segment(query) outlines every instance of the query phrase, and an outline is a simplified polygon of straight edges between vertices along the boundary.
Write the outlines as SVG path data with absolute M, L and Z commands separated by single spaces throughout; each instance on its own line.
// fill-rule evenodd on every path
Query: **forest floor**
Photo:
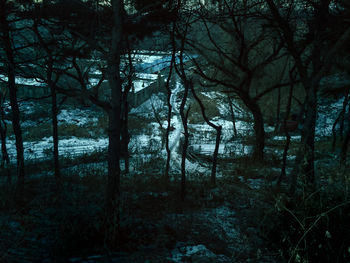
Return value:
M 268 238 L 269 231 L 274 228 L 274 215 L 278 213 L 280 198 L 284 198 L 283 188 L 276 187 L 274 181 L 280 172 L 270 168 L 276 165 L 275 160 L 271 158 L 263 163 L 253 162 L 247 157 L 223 161 L 237 163 L 235 170 L 217 178 L 217 186 L 211 186 L 208 177 L 198 175 L 188 176 L 186 201 L 180 200 L 180 175 L 173 175 L 169 182 L 157 174 L 135 173 L 123 174 L 121 180 L 122 185 L 120 233 L 119 248 L 111 251 L 106 248 L 102 227 L 106 175 L 100 162 L 85 161 L 86 169 L 81 169 L 84 165 L 81 158 L 70 164 L 73 168 L 79 162 L 79 173 L 71 169 L 63 169 L 63 185 L 59 192 L 52 174 L 30 177 L 26 182 L 22 197 L 16 199 L 17 188 L 15 183 L 2 183 L 0 187 L 0 262 L 87 262 L 248 262 L 284 262 L 279 250 Z M 318 184 L 336 185 L 336 173 L 332 179 L 327 177 L 336 166 L 329 157 L 318 155 L 319 163 Z
M 164 121 L 166 110 L 164 94 L 156 95 L 130 113 L 129 127 L 131 132 L 130 151 L 130 173 L 122 175 L 121 217 L 118 249 L 108 250 L 103 230 L 104 198 L 106 179 L 106 148 L 108 140 L 105 135 L 107 120 L 104 114 L 94 109 L 86 108 L 63 107 L 60 111 L 59 120 L 60 150 L 63 185 L 59 192 L 52 173 L 51 150 L 52 146 L 51 127 L 49 116 L 44 104 L 22 103 L 27 179 L 20 199 L 15 178 L 9 181 L 7 176 L 0 176 L 0 262 L 10 263 L 37 262 L 193 262 L 284 262 L 281 252 L 268 237 L 274 226 L 274 217 L 279 211 L 284 189 L 276 187 L 276 180 L 280 174 L 282 154 L 285 142 L 284 135 L 272 133 L 273 127 L 266 126 L 266 159 L 263 163 L 252 160 L 250 156 L 254 140 L 251 118 L 243 109 L 237 112 L 237 136 L 232 138 L 233 132 L 227 106 L 220 94 L 202 92 L 202 98 L 212 110 L 211 118 L 223 127 L 222 144 L 220 148 L 216 187 L 210 186 L 209 179 L 211 164 L 208 160 L 213 149 L 215 134 L 198 116 L 198 108 L 192 107 L 194 117 L 190 121 L 191 151 L 197 153 L 196 158 L 187 159 L 187 196 L 185 202 L 180 199 L 179 143 L 182 131 L 180 119 L 174 114 L 172 121 L 175 129 L 170 136 L 170 143 L 173 147 L 170 176 L 170 182 L 162 178 L 165 154 L 162 143 L 162 131 L 154 116 L 157 111 Z M 323 190 L 325 185 L 337 185 L 344 171 L 340 169 L 336 154 L 331 153 L 330 129 L 342 103 L 335 100 L 332 107 L 320 107 L 319 124 L 317 128 L 316 157 L 317 187 Z M 300 143 L 300 134 L 294 133 L 289 151 L 287 167 L 288 178 Z M 11 160 L 15 161 L 14 137 L 10 134 L 8 144 Z M 173 107 L 178 107 L 179 90 L 174 90 Z
M 269 189 L 256 190 L 232 176 L 219 178 L 216 188 L 211 188 L 209 183 L 201 178 L 189 181 L 187 185 L 187 197 L 185 201 L 180 201 L 179 181 L 167 182 L 162 178 L 150 175 L 124 175 L 122 179 L 122 199 L 120 237 L 120 248 L 113 252 L 106 250 L 101 231 L 105 177 L 92 174 L 83 177 L 75 176 L 65 176 L 63 187 L 58 194 L 54 179 L 48 176 L 32 179 L 26 183 L 24 197 L 16 201 L 13 194 L 17 191 L 15 185 L 3 185 L 1 190 L 0 245 L 0 262 L 170 262 L 277 262 L 278 254 L 272 252 L 260 231 L 264 220 L 264 211 L 273 209 L 273 199 L 267 200 L 265 192 Z

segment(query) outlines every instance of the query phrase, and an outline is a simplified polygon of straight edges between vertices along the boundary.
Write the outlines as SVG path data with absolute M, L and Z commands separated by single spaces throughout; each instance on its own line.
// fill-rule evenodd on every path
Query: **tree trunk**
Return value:
M 124 103 L 123 112 L 124 110 L 123 119 L 123 123 L 122 128 L 123 126 L 122 133 L 122 147 L 123 151 L 122 152 L 124 157 L 125 165 L 125 173 L 129 173 L 129 155 L 128 146 L 130 141 L 130 137 L 128 127 L 128 113 L 129 109 L 128 108 L 127 96 L 128 95 L 124 96 Z
M 277 99 L 276 117 L 275 129 L 275 133 L 278 132 L 279 132 L 280 124 L 280 116 L 281 94 L 281 87 L 279 87 L 277 91 L 278 92 Z
M 209 120 L 205 112 L 205 108 L 202 102 L 197 95 L 194 88 L 192 83 L 190 83 L 191 91 L 195 99 L 198 103 L 201 109 L 201 112 L 203 117 L 205 121 L 208 125 L 216 130 L 216 140 L 215 147 L 213 155 L 213 163 L 211 173 L 211 184 L 214 185 L 216 184 L 216 177 L 217 159 L 221 137 L 222 126 L 215 125 L 214 123 Z M 233 103 L 230 103 L 231 107 L 233 113 L 232 104 Z M 230 102 L 231 102 L 230 98 L 229 97 Z
M 183 126 L 184 132 L 184 141 L 182 147 L 181 171 L 181 200 L 184 201 L 186 196 L 186 158 L 189 141 L 188 125 L 187 124 L 188 120 L 188 116 L 190 109 L 188 108 L 186 112 L 184 111 L 186 102 L 187 100 L 189 88 L 190 83 L 186 80 L 185 79 L 184 88 L 185 88 L 183 97 L 181 102 L 180 109 L 180 114 Z
M 264 156 L 265 138 L 264 124 L 263 117 L 260 107 L 257 102 L 253 99 L 247 94 L 244 94 L 240 96 L 244 103 L 252 113 L 253 114 L 254 122 L 254 129 L 256 137 L 254 153 L 253 155 L 255 159 L 259 160 L 263 160 Z
M 20 116 L 19 107 L 17 101 L 17 92 L 15 82 L 15 67 L 14 56 L 11 44 L 10 35 L 10 28 L 7 20 L 6 7 L 6 1 L 0 1 L 0 8 L 1 22 L 3 33 L 3 39 L 6 56 L 6 63 L 8 78 L 8 86 L 10 102 L 12 114 L 12 121 L 13 129 L 16 141 L 17 161 L 17 166 L 18 184 L 21 189 L 23 187 L 25 171 L 24 173 L 24 150 L 23 145 L 22 132 L 20 124 Z
M 120 75 L 120 58 L 122 35 L 122 23 L 123 1 L 119 0 L 112 0 L 113 20 L 112 39 L 109 53 L 107 71 L 107 75 L 111 93 L 111 107 L 108 113 L 109 120 L 108 129 L 109 142 L 108 151 L 108 180 L 106 190 L 106 231 L 108 243 L 112 246 L 117 245 L 118 241 L 119 225 L 120 217 L 119 213 L 120 207 L 120 154 L 121 146 L 120 142 L 121 128 L 121 116 L 122 94 L 122 89 Z
M 236 121 L 236 120 L 233 108 L 233 104 L 231 99 L 229 95 L 227 95 L 228 100 L 229 104 L 230 111 L 232 123 L 233 125 L 233 131 L 234 137 L 237 137 Z
M 340 157 L 341 162 L 345 164 L 346 160 L 347 153 L 348 149 L 348 145 L 350 140 L 350 107 L 349 107 L 347 115 L 348 119 L 348 125 L 344 140 L 342 145 Z
M 167 95 L 167 105 L 168 109 L 167 118 L 167 125 L 165 137 L 165 147 L 167 154 L 166 164 L 165 171 L 165 177 L 168 181 L 169 179 L 170 162 L 171 156 L 171 151 L 169 145 L 169 138 L 171 126 L 172 109 L 171 100 L 171 96 L 170 81 L 172 68 L 172 64 L 171 67 L 168 78 L 166 83 Z
M 280 176 L 278 180 L 278 185 L 280 185 L 280 184 L 285 176 L 286 176 L 286 167 L 288 150 L 289 150 L 291 136 L 290 135 L 287 126 L 287 120 L 291 110 L 291 106 L 293 94 L 294 84 L 292 83 L 290 87 L 289 95 L 287 104 L 286 113 L 285 117 L 283 121 L 283 126 L 284 130 L 287 140 L 284 148 L 282 162 L 282 167 Z
M 54 168 L 57 185 L 58 184 L 60 183 L 60 174 L 59 153 L 59 148 L 58 127 L 58 122 L 57 117 L 58 113 L 57 100 L 57 95 L 56 88 L 55 84 L 52 79 L 53 66 L 53 62 L 50 57 L 50 61 L 48 62 L 47 77 L 47 82 L 49 86 L 51 94 L 51 110 L 52 118 L 53 140 L 53 148 Z
M 306 116 L 304 124 L 302 131 L 301 140 L 301 147 L 299 152 L 296 157 L 295 166 L 292 173 L 293 177 L 290 191 L 292 195 L 295 191 L 297 184 L 297 180 L 299 176 L 302 176 L 302 181 L 311 185 L 314 181 L 314 151 L 315 131 L 317 111 L 317 93 L 316 95 L 317 87 L 313 84 L 308 90 L 306 101 L 306 113 L 305 111 Z
M 166 164 L 165 171 L 165 176 L 166 180 L 169 180 L 170 160 L 171 158 L 171 150 L 169 146 L 169 138 L 171 127 L 172 107 L 171 102 L 171 98 L 172 94 L 170 86 L 172 77 L 173 75 L 173 66 L 174 68 L 176 50 L 175 43 L 175 36 L 174 38 L 175 31 L 175 27 L 173 24 L 173 29 L 171 32 L 171 39 L 173 46 L 172 55 L 170 64 L 169 73 L 165 85 L 167 93 L 167 105 L 168 109 L 167 116 L 167 124 L 165 138 L 165 147 L 167 154 Z M 176 85 L 176 80 L 174 84 Z
M 7 149 L 6 143 L 7 129 L 7 125 L 5 121 L 5 115 L 3 105 L 3 94 L 0 93 L 0 133 L 1 145 L 2 159 L 0 167 L 3 168 L 9 164 L 10 162 Z

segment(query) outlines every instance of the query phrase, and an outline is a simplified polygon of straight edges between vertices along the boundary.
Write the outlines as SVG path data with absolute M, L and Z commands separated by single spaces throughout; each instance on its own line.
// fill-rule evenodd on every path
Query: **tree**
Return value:
M 294 182 L 292 188 L 292 193 L 295 189 L 297 173 L 306 176 L 308 182 L 313 184 L 314 178 L 314 152 L 315 132 L 318 98 L 319 83 L 321 79 L 333 65 L 335 55 L 338 51 L 350 37 L 350 29 L 345 29 L 335 35 L 329 31 L 329 22 L 332 17 L 329 10 L 330 0 L 324 1 L 292 1 L 289 12 L 284 12 L 282 6 L 275 3 L 271 0 L 266 0 L 271 16 L 271 23 L 280 34 L 286 49 L 293 59 L 301 81 L 306 93 L 305 104 L 305 120 L 302 132 L 302 147 L 296 159 L 296 165 L 294 171 Z M 306 24 L 303 21 L 302 16 L 307 16 Z M 296 25 L 300 29 L 295 31 Z
M 55 74 L 55 70 L 54 68 L 57 61 L 58 54 L 56 41 L 53 35 L 47 36 L 43 36 L 40 31 L 44 28 L 41 24 L 41 20 L 39 16 L 34 17 L 33 31 L 38 39 L 38 43 L 39 47 L 43 49 L 45 54 L 45 58 L 44 62 L 45 68 L 45 76 L 42 77 L 44 82 L 50 87 L 51 105 L 52 126 L 53 136 L 53 148 L 54 170 L 57 184 L 60 185 L 60 170 L 59 155 L 59 151 L 58 122 L 57 117 L 58 113 L 57 98 L 57 84 L 61 75 L 62 74 Z
M 194 61 L 197 68 L 197 74 L 209 84 L 203 86 L 215 86 L 219 89 L 232 92 L 237 95 L 252 114 L 254 121 L 254 129 L 256 137 L 254 156 L 258 159 L 263 159 L 265 142 L 265 136 L 263 115 L 258 101 L 269 92 L 277 88 L 289 85 L 286 83 L 273 83 L 265 88 L 258 84 L 263 75 L 267 75 L 268 70 L 281 75 L 285 74 L 279 71 L 274 64 L 282 63 L 283 59 L 282 44 L 276 35 L 265 28 L 262 21 L 258 19 L 253 11 L 257 4 L 252 4 L 250 7 L 247 2 L 242 6 L 240 2 L 236 1 L 223 1 L 227 11 L 224 13 L 211 12 L 199 13 L 197 21 L 193 25 L 196 32 L 202 32 L 199 34 L 190 36 L 187 41 L 196 53 L 201 55 L 200 59 Z
M 11 114 L 13 130 L 15 135 L 16 142 L 17 160 L 17 166 L 18 184 L 21 190 L 23 187 L 25 173 L 24 168 L 24 153 L 22 133 L 20 122 L 20 114 L 17 99 L 16 74 L 15 48 L 11 39 L 11 34 L 15 29 L 15 25 L 13 20 L 11 19 L 19 7 L 16 2 L 12 2 L 5 0 L 0 0 L 0 23 L 1 33 L 0 38 L 1 42 L 5 55 L 4 59 L 6 67 L 7 83 L 9 94 L 11 110 Z
M 4 104 L 6 94 L 5 90 L 7 89 L 2 89 L 4 90 L 0 90 L 0 132 L 1 148 L 2 158 L 0 166 L 0 168 L 4 168 L 5 166 L 9 165 L 10 161 L 9 158 L 6 144 L 7 130 L 7 125 L 5 121 L 5 117 Z
M 216 130 L 216 140 L 215 147 L 213 155 L 211 177 L 211 184 L 214 185 L 216 184 L 216 174 L 217 160 L 220 143 L 222 126 L 218 125 L 217 125 L 209 120 L 205 112 L 205 108 L 202 102 L 197 95 L 193 86 L 192 84 L 191 89 L 191 91 L 195 99 L 200 106 L 202 115 L 206 123 L 211 127 Z

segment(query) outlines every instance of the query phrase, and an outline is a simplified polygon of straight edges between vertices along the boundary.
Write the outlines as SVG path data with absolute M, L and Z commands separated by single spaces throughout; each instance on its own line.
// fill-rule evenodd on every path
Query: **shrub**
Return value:
M 263 236 L 269 240 L 280 252 L 282 257 L 289 262 L 350 262 L 350 201 L 344 197 L 344 192 L 327 187 L 327 190 L 321 189 L 315 192 L 305 192 L 300 194 L 292 199 L 287 198 L 285 195 L 281 194 L 275 197 L 275 210 L 266 213 L 262 224 Z

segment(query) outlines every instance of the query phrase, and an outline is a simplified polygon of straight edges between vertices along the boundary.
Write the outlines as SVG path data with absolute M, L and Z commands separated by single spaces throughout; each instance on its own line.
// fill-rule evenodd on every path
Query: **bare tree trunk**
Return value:
M 124 111 L 123 117 L 123 121 L 122 128 L 123 126 L 122 133 L 122 153 L 124 158 L 125 164 L 125 173 L 129 173 L 129 154 L 128 147 L 130 139 L 129 131 L 128 126 L 128 113 L 129 111 L 128 106 L 127 95 L 126 93 L 123 99 L 124 101 L 123 111 Z
M 317 109 L 317 96 L 316 94 L 317 88 L 314 86 L 312 84 L 308 91 L 306 99 L 306 116 L 304 124 L 302 131 L 301 140 L 301 147 L 299 152 L 296 157 L 295 166 L 292 173 L 293 175 L 290 191 L 291 195 L 294 193 L 297 185 L 297 180 L 299 176 L 303 176 L 302 180 L 311 185 L 314 181 L 314 150 L 315 132 Z
M 230 111 L 232 123 L 233 125 L 233 132 L 235 137 L 237 137 L 237 135 L 236 122 L 235 114 L 233 108 L 233 104 L 231 99 L 229 95 L 227 95 L 228 100 L 229 104 Z
M 277 92 L 278 92 L 277 99 L 277 104 L 276 115 L 275 132 L 278 132 L 280 125 L 280 115 L 281 99 L 281 87 L 278 87 Z
M 250 111 L 252 112 L 254 120 L 254 129 L 256 137 L 254 153 L 253 156 L 258 160 L 263 160 L 264 156 L 265 138 L 264 124 L 263 117 L 260 107 L 257 102 L 253 99 L 247 94 L 244 94 L 240 96 L 243 101 Z
M 58 129 L 58 125 L 57 114 L 58 116 L 57 98 L 56 85 L 52 80 L 52 66 L 53 61 L 50 61 L 48 66 L 49 66 L 47 73 L 47 79 L 51 94 L 51 104 L 52 118 L 53 140 L 53 146 L 54 168 L 56 180 L 57 184 L 60 184 L 60 177 L 61 177 L 60 173 L 59 152 L 59 146 Z
M 188 121 L 188 116 L 190 109 L 189 107 L 186 112 L 184 111 L 187 100 L 190 83 L 186 80 L 185 79 L 184 88 L 185 88 L 183 97 L 181 102 L 180 109 L 180 114 L 184 130 L 184 141 L 182 147 L 181 171 L 181 200 L 185 201 L 186 193 L 186 160 L 187 150 L 189 142 Z
M 58 76 L 54 82 L 53 77 L 54 58 L 52 52 L 48 46 L 45 40 L 42 36 L 38 29 L 38 25 L 37 20 L 35 20 L 33 29 L 38 39 L 41 46 L 45 51 L 48 58 L 46 62 L 47 66 L 46 71 L 46 82 L 50 88 L 51 102 L 52 129 L 53 133 L 53 150 L 54 170 L 57 186 L 60 186 L 60 173 L 59 152 L 58 124 L 57 115 L 58 115 L 57 98 L 56 84 L 58 80 Z
M 347 155 L 348 147 L 350 139 L 350 107 L 349 107 L 347 115 L 348 119 L 348 125 L 344 140 L 342 145 L 340 157 L 341 163 L 345 164 Z
M 20 124 L 20 116 L 19 107 L 17 101 L 17 91 L 15 81 L 15 67 L 14 56 L 11 44 L 10 35 L 10 29 L 9 24 L 7 20 L 6 7 L 6 1 L 2 0 L 0 3 L 0 15 L 1 23 L 3 34 L 3 39 L 6 56 L 6 60 L 5 63 L 7 68 L 8 80 L 8 85 L 10 102 L 12 113 L 12 123 L 16 141 L 17 161 L 17 170 L 19 190 L 23 189 L 24 177 L 25 173 L 24 168 L 24 150 L 23 145 L 22 132 Z
M 10 162 L 6 144 L 7 129 L 7 125 L 5 121 L 5 115 L 3 105 L 4 98 L 3 97 L 3 93 L 2 95 L 0 91 L 0 133 L 1 145 L 2 159 L 0 167 L 3 168 L 9 164 Z
M 286 143 L 284 149 L 282 161 L 282 166 L 281 173 L 278 180 L 278 185 L 280 185 L 283 179 L 286 175 L 286 167 L 288 151 L 289 149 L 291 136 L 290 135 L 287 126 L 287 120 L 289 115 L 290 115 L 292 99 L 293 95 L 294 84 L 293 81 L 290 87 L 289 95 L 286 109 L 286 113 L 285 117 L 283 121 L 283 126 L 286 137 L 287 138 Z M 292 78 L 292 73 L 290 73 L 290 74 Z
M 107 75 L 111 93 L 111 107 L 108 113 L 109 120 L 108 129 L 109 142 L 108 151 L 108 180 L 106 190 L 106 231 L 108 243 L 113 246 L 118 244 L 118 240 L 120 216 L 119 212 L 120 208 L 120 155 L 121 145 L 120 141 L 121 129 L 121 125 L 122 89 L 120 75 L 120 62 L 122 35 L 122 24 L 123 4 L 123 0 L 112 0 L 113 22 L 112 37 L 108 60 L 107 71 Z
M 217 160 L 220 143 L 222 126 L 216 125 L 208 119 L 205 112 L 205 108 L 202 102 L 197 95 L 194 88 L 192 82 L 190 86 L 191 87 L 191 91 L 194 97 L 200 106 L 202 115 L 205 121 L 208 125 L 216 130 L 216 140 L 215 147 L 213 155 L 213 162 L 211 174 L 211 184 L 214 185 L 216 184 L 216 174 Z M 230 103 L 231 105 L 231 110 L 232 108 L 232 103 Z M 231 102 L 230 98 L 229 99 Z
M 167 154 L 166 164 L 165 171 L 165 177 L 168 181 L 169 179 L 170 162 L 171 158 L 171 150 L 169 146 L 169 138 L 171 127 L 172 107 L 171 102 L 171 98 L 172 94 L 170 86 L 172 77 L 173 69 L 175 61 L 175 56 L 176 52 L 175 41 L 174 37 L 175 31 L 175 25 L 173 25 L 173 28 L 171 34 L 171 40 L 173 48 L 168 77 L 167 78 L 165 86 L 166 87 L 167 95 L 167 105 L 168 109 L 167 116 L 167 124 L 165 136 L 165 147 Z

